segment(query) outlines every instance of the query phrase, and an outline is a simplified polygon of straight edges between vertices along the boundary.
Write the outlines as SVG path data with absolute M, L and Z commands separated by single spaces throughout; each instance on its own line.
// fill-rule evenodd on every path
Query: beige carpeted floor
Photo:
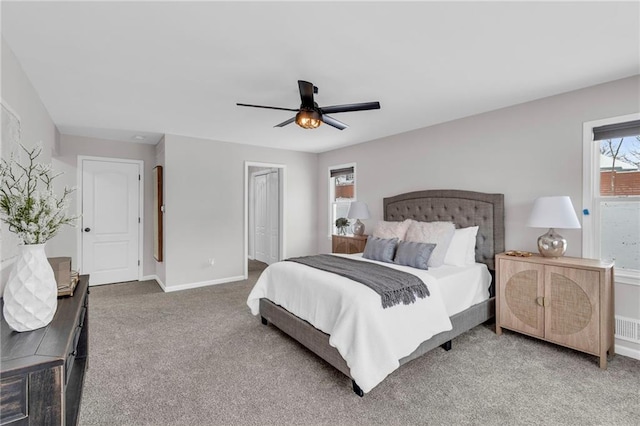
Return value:
M 262 268 L 251 267 L 250 280 L 172 293 L 163 293 L 154 281 L 125 283 L 91 288 L 90 300 L 90 358 L 80 415 L 80 425 L 312 425 L 316 424 L 451 425 L 640 425 L 640 361 L 617 355 L 611 360 L 606 371 L 600 370 L 594 357 L 506 331 L 502 337 L 496 336 L 491 326 L 480 326 L 454 340 L 451 352 L 437 349 L 397 370 L 362 399 L 351 391 L 351 381 L 272 326 L 262 326 L 258 317 L 251 316 L 245 300 Z

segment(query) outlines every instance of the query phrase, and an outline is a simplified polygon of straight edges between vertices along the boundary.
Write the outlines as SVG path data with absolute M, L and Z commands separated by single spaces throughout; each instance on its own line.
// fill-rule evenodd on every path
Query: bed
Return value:
M 399 195 L 383 199 L 384 221 L 403 221 L 407 219 L 423 222 L 451 221 L 459 228 L 478 226 L 475 251 L 475 261 L 494 277 L 494 255 L 504 250 L 504 203 L 502 194 L 490 194 L 458 190 L 424 190 Z M 278 300 L 276 296 L 266 297 L 268 292 L 257 292 L 262 276 L 249 296 L 248 303 L 254 314 L 259 314 L 264 325 L 272 324 L 296 340 L 351 379 L 354 392 L 361 397 L 384 379 L 379 377 L 360 386 L 364 380 L 359 368 L 345 352 L 345 348 L 335 344 L 338 332 L 329 334 L 321 331 L 325 326 L 310 319 L 310 323 L 297 316 L 308 317 L 299 313 L 297 306 L 283 304 L 289 311 L 270 299 Z M 439 346 L 450 351 L 452 339 L 492 318 L 496 309 L 492 287 L 484 299 L 446 318 L 447 325 L 442 324 L 434 325 L 431 334 L 425 330 L 423 334 L 429 337 L 417 345 L 415 350 L 394 360 L 396 368 Z M 437 294 L 424 302 L 422 298 L 417 303 L 429 303 L 429 310 L 436 311 L 451 308 L 439 306 Z M 385 351 L 384 345 L 379 345 L 378 350 L 371 352 L 371 359 L 358 358 L 360 363 L 371 364 L 378 362 L 374 355 L 380 350 Z M 301 280 L 303 275 L 281 275 L 275 275 L 281 282 Z M 297 264 L 298 271 L 309 273 L 312 268 Z M 326 272 L 318 271 L 312 274 L 328 274 L 333 277 L 332 283 L 342 278 Z M 275 264 L 265 270 L 264 275 L 271 267 L 275 271 L 283 266 Z M 438 287 L 433 287 L 432 292 L 439 293 Z M 341 347 L 344 357 L 335 346 Z M 360 288 L 364 286 L 355 285 L 349 287 Z M 278 262 L 287 265 L 294 262 Z M 345 358 L 351 360 L 351 368 Z M 288 284 L 288 289 L 297 289 Z M 418 309 L 412 306 L 404 309 Z M 317 329 L 313 324 L 319 324 Z

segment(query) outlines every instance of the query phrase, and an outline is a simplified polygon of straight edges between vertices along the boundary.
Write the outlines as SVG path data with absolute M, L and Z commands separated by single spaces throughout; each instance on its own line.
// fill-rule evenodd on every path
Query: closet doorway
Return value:
M 245 162 L 245 260 L 244 275 L 248 278 L 248 261 L 257 261 L 268 265 L 284 258 L 284 199 L 285 165 L 251 162 Z

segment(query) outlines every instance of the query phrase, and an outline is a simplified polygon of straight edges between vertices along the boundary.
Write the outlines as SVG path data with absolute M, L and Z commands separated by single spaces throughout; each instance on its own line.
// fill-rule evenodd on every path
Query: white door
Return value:
M 255 212 L 254 216 L 255 224 L 255 259 L 262 262 L 269 264 L 279 261 L 279 224 L 280 220 L 279 211 L 279 174 L 277 170 L 273 170 L 269 172 L 255 175 L 254 204 Z
M 255 260 L 267 263 L 268 259 L 267 251 L 268 247 L 267 234 L 268 215 L 267 202 L 267 174 L 255 175 L 254 186 L 255 184 L 254 197 L 254 206 L 255 236 L 254 240 L 255 248 Z
M 268 228 L 267 233 L 269 236 L 269 243 L 267 255 L 267 263 L 270 264 L 279 261 L 279 207 L 279 175 L 278 171 L 273 171 L 267 175 L 267 198 L 268 220 Z
M 140 164 L 136 163 L 82 159 L 82 166 L 82 273 L 89 274 L 91 285 L 137 280 L 139 267 L 140 185 Z

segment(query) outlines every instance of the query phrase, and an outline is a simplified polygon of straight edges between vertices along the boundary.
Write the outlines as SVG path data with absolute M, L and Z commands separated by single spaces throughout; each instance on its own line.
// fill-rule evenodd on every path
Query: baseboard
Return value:
M 184 290 L 215 285 L 232 282 L 241 281 L 245 279 L 243 276 L 238 276 L 234 277 L 229 277 L 215 280 L 211 280 L 191 283 L 187 283 L 173 286 L 168 286 L 161 285 L 161 286 L 165 292 L 171 292 Z
M 632 358 L 638 360 L 640 360 L 640 350 L 639 350 L 616 344 L 615 347 L 615 354 L 620 355 Z
M 162 289 L 164 292 L 165 290 L 165 285 L 163 281 L 156 275 L 149 275 L 141 277 L 140 281 L 155 280 Z
M 165 283 L 156 275 L 147 275 L 140 278 L 139 281 L 155 280 L 164 292 L 171 292 L 203 287 L 231 282 L 240 281 L 247 279 L 247 277 L 241 276 L 231 277 L 214 280 L 190 283 L 180 284 L 181 285 L 167 287 Z

